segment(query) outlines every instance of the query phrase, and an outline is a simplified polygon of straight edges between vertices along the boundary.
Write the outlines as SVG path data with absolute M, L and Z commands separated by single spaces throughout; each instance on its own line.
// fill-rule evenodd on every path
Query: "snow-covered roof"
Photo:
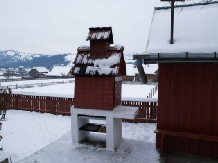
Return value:
M 48 76 L 67 76 L 71 69 L 71 67 L 63 66 L 56 66 L 54 67 L 53 67 L 51 71 L 46 74 Z
M 75 65 L 73 68 L 73 74 L 76 75 L 81 75 L 79 74 L 86 75 L 96 76 L 101 75 L 116 75 L 120 74 L 120 67 L 123 57 L 122 51 L 118 50 L 120 51 L 109 51 L 107 55 L 105 57 L 104 55 L 100 56 L 94 56 L 94 57 L 90 55 L 90 52 L 78 52 L 77 56 L 74 61 Z
M 156 73 L 158 69 L 158 64 L 145 64 L 147 65 L 143 64 L 142 66 L 143 66 L 145 74 L 156 74 Z
M 218 40 L 218 31 L 217 33 L 218 25 L 217 17 L 218 15 L 218 3 L 213 4 L 202 6 L 201 5 L 179 8 L 175 8 L 174 39 L 174 44 L 169 43 L 170 39 L 171 11 L 170 9 L 155 10 L 151 26 L 147 49 L 146 52 L 149 53 L 169 53 L 169 52 L 173 53 L 184 52 L 201 53 L 218 52 L 218 48 L 217 44 Z
M 143 67 L 146 75 L 147 74 L 155 74 L 158 69 L 158 64 L 144 64 L 142 65 Z M 129 76 L 136 76 L 134 75 L 139 73 L 137 67 L 135 65 L 131 64 L 126 64 L 126 75 Z
M 111 44 L 113 44 L 113 39 L 112 28 L 110 27 L 100 27 L 102 28 L 97 27 L 95 28 L 89 28 L 90 31 L 89 32 L 88 36 L 86 40 L 94 41 L 97 40 L 106 40 Z
M 3 71 L 0 71 L 0 75 L 3 75 Z
M 136 65 L 130 64 L 126 64 L 126 75 L 129 76 L 135 76 L 136 73 L 138 73 L 138 71 L 136 67 L 134 66 Z
M 34 67 L 31 69 L 35 69 L 39 72 L 49 72 L 49 70 L 47 68 L 43 67 Z
M 218 15 L 218 2 L 214 2 L 206 5 L 201 5 L 197 4 L 184 6 L 175 8 L 174 27 L 174 44 L 170 44 L 171 9 L 166 7 L 160 8 L 155 8 L 153 19 L 151 24 L 150 31 L 146 51 L 140 55 L 150 55 L 150 57 L 157 55 L 159 53 L 166 54 L 172 54 L 174 55 L 181 54 L 185 57 L 187 57 L 186 54 L 193 54 L 192 57 L 198 57 L 199 54 L 207 54 L 202 57 L 209 56 L 210 52 L 212 57 L 214 57 L 214 53 L 218 51 L 218 31 L 217 33 L 218 25 L 217 17 Z M 162 56 L 160 55 L 158 58 Z
M 113 44 L 113 39 L 112 28 L 110 27 L 97 27 L 95 28 L 89 28 L 89 34 L 86 40 L 90 40 L 90 46 L 91 47 L 82 45 L 76 50 L 78 51 L 75 59 L 74 64 L 72 71 L 72 75 L 83 76 L 121 76 L 126 75 L 125 61 L 124 58 L 123 52 L 124 48 L 123 46 L 118 44 L 116 45 L 110 45 Z M 107 34 L 104 33 L 106 32 Z

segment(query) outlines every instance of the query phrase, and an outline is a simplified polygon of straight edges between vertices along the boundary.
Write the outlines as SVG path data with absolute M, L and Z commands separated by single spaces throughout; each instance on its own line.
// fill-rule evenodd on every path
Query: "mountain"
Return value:
M 49 68 L 55 66 L 72 66 L 75 58 L 76 54 L 69 53 L 63 54 L 50 55 L 42 54 L 37 54 L 25 53 L 17 51 L 11 50 L 0 50 L 0 68 L 17 68 L 20 66 L 24 66 L 24 68 L 40 67 L 38 66 L 40 66 Z M 125 60 L 127 64 L 130 64 L 135 62 L 135 60 L 132 60 L 132 56 L 130 55 L 125 55 Z
M 25 53 L 17 51 L 11 50 L 0 50 L 0 67 L 11 68 L 18 68 L 19 66 L 23 66 L 26 68 L 31 68 L 37 66 L 41 66 L 49 68 L 50 67 L 63 65 L 66 66 L 71 66 L 74 59 L 76 55 L 71 53 L 61 54 L 52 55 L 40 54 L 35 54 Z

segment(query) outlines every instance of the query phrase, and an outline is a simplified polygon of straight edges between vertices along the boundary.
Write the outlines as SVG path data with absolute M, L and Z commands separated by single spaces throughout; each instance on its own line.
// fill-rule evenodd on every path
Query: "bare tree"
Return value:
M 1 121 L 5 121 L 6 119 L 5 120 L 6 116 L 5 118 L 7 110 L 7 109 L 9 106 L 7 105 L 9 105 L 11 101 L 11 97 L 10 96 L 12 92 L 10 88 L 8 88 L 4 89 L 0 88 L 0 129 L 1 131 L 2 125 Z M 0 134 L 0 142 L 2 138 L 3 138 Z M 0 147 L 0 150 L 3 150 L 3 147 Z

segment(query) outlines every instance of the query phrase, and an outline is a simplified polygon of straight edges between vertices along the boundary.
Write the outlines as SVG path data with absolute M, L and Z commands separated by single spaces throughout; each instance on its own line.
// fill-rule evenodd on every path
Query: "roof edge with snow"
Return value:
M 190 4 L 176 5 L 173 7 L 176 8 L 190 7 L 195 6 L 203 6 L 207 5 L 216 4 L 218 3 L 218 1 L 209 1 L 207 2 L 202 2 Z M 171 9 L 171 6 L 165 6 L 163 7 L 156 7 L 153 9 L 158 10 L 164 10 Z
M 138 55 L 138 54 L 133 55 L 133 59 L 137 60 L 138 59 L 143 59 L 147 61 L 145 62 L 218 62 L 218 56 L 217 52 L 211 53 L 192 53 L 185 52 L 181 53 L 157 53 L 143 54 L 143 53 Z
M 148 41 L 149 43 L 147 46 L 146 51 L 144 52 L 133 55 L 133 59 L 143 59 L 147 62 L 218 62 L 218 47 L 216 43 L 218 39 L 216 32 L 216 28 L 218 24 L 211 15 L 217 12 L 218 5 L 218 1 L 212 1 L 214 2 L 198 3 L 191 4 L 185 5 L 174 5 L 177 10 L 176 24 L 175 43 L 173 44 L 169 44 L 168 39 L 168 32 L 170 29 L 170 6 L 164 7 L 156 7 L 154 13 L 152 22 Z M 209 8 L 209 5 L 214 6 Z M 194 24 L 189 22 L 193 22 L 195 20 Z M 180 14 L 181 10 L 183 12 Z M 196 21 L 196 17 L 198 18 Z M 188 8 L 193 7 L 195 8 Z M 201 23 L 204 22 L 204 24 Z

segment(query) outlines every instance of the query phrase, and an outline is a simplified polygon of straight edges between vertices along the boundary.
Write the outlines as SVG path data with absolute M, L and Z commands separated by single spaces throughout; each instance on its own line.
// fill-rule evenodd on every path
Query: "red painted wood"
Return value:
M 157 128 L 166 129 L 166 124 L 167 120 L 165 116 L 161 116 L 163 115 L 167 115 L 166 112 L 168 112 L 168 102 L 167 104 L 169 93 L 167 92 L 169 89 L 169 76 L 168 65 L 167 65 L 163 63 L 159 63 L 159 81 L 162 81 L 157 85 L 159 85 L 158 100 L 158 108 L 161 106 L 161 110 L 158 109 L 158 116 L 157 123 Z
M 199 134 L 215 135 L 218 136 L 218 121 L 216 117 L 218 117 L 218 83 L 218 71 L 217 64 L 211 63 L 159 63 L 159 95 L 157 129 L 165 129 L 175 131 L 187 132 Z M 166 143 L 165 147 L 170 150 L 181 151 L 185 153 L 195 154 L 205 156 L 218 158 L 217 151 L 218 148 L 217 143 L 213 143 L 209 141 L 197 140 L 185 138 L 175 138 L 171 136 L 166 136 Z M 160 137 L 157 137 L 157 147 L 160 147 L 159 141 Z
M 71 115 L 70 110 L 71 106 L 75 105 L 74 104 L 74 99 L 70 98 L 62 98 L 52 97 L 36 96 L 16 95 L 14 94 L 10 96 L 13 100 L 12 104 L 10 108 L 20 110 L 35 111 L 39 112 L 64 115 Z M 156 123 L 157 121 L 157 115 L 155 118 L 154 113 L 155 112 L 157 112 L 158 107 L 156 102 L 152 102 L 152 106 L 151 107 L 151 102 L 129 101 L 121 101 L 121 105 L 126 106 L 135 106 L 139 107 L 139 116 L 138 116 L 133 120 L 126 119 L 122 120 L 125 122 L 136 123 Z M 24 105 L 26 100 L 31 100 L 30 105 L 26 106 Z M 153 116 L 151 120 L 150 118 L 150 109 L 153 109 Z M 40 103 L 42 103 L 44 108 L 38 108 Z M 147 108 L 148 112 L 145 111 Z

